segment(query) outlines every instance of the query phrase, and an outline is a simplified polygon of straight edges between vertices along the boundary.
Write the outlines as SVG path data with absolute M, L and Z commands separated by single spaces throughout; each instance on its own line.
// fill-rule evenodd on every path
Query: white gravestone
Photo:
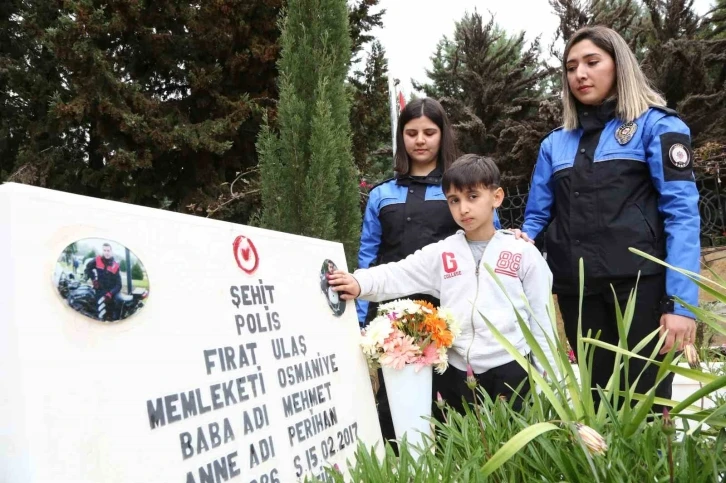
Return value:
M 80 482 L 127 483 L 288 482 L 324 473 L 324 467 L 346 468 L 346 460 L 352 461 L 358 440 L 381 448 L 381 437 L 366 363 L 358 345 L 359 331 L 353 304 L 329 299 L 321 272 L 329 260 L 346 269 L 342 244 L 20 185 L 0 185 L 0 482 Z M 124 282 L 119 295 L 100 293 L 82 273 L 105 264 L 103 250 L 112 251 L 118 265 L 107 269 Z M 119 320 L 92 318 L 96 310 L 119 316 L 125 299 L 132 315 Z M 85 290 L 92 300 L 91 314 L 78 312 L 82 298 L 71 296 Z M 65 278 L 72 283 L 62 295 L 57 284 Z

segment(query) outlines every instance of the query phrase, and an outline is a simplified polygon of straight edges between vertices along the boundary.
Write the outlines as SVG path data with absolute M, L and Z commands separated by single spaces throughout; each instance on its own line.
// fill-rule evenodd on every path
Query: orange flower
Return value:
M 447 324 L 443 319 L 438 318 L 437 314 L 431 314 L 426 317 L 424 321 L 424 330 L 431 335 L 432 340 L 436 343 L 437 347 L 449 347 L 453 341 L 453 334 L 448 329 Z
M 449 347 L 453 342 L 453 334 L 448 330 L 444 330 L 444 331 L 432 333 L 432 339 L 439 348 L 444 347 Z
M 421 300 L 415 300 L 414 302 L 427 309 L 432 312 L 435 316 L 436 310 L 433 305 L 429 302 Z

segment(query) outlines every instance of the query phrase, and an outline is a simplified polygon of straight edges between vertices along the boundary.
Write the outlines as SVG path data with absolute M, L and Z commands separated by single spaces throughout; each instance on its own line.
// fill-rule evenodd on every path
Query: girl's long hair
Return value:
M 437 125 L 441 133 L 439 149 L 437 156 L 437 165 L 443 174 L 458 156 L 452 127 L 447 115 L 441 104 L 432 98 L 423 98 L 414 100 L 407 104 L 400 114 L 396 131 L 396 138 L 395 171 L 400 174 L 407 175 L 410 171 L 410 160 L 405 147 L 403 134 L 405 126 L 411 120 L 425 116 Z

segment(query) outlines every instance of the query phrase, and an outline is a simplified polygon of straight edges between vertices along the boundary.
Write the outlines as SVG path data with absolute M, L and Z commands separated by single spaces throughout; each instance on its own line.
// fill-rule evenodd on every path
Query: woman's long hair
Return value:
M 579 124 L 577 113 L 577 102 L 569 87 L 566 65 L 568 56 L 572 47 L 583 40 L 589 40 L 595 45 L 609 54 L 614 61 L 617 104 L 616 111 L 617 117 L 624 121 L 632 121 L 639 117 L 651 106 L 666 106 L 666 100 L 652 86 L 642 71 L 635 56 L 625 41 L 618 33 L 611 29 L 603 26 L 592 26 L 579 29 L 567 42 L 562 60 L 562 96 L 564 129 L 571 130 L 578 128 Z
M 410 161 L 405 146 L 403 134 L 405 125 L 411 120 L 425 116 L 437 125 L 441 133 L 439 149 L 437 156 L 437 165 L 443 174 L 458 156 L 451 124 L 441 104 L 432 98 L 423 98 L 414 100 L 407 104 L 400 114 L 396 131 L 396 138 L 395 171 L 400 174 L 407 175 L 410 171 Z

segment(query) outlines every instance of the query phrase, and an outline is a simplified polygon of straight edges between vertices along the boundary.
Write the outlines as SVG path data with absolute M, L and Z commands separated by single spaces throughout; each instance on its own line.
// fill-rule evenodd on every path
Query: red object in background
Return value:
M 235 239 L 233 246 L 233 251 L 238 267 L 251 276 L 257 269 L 259 264 L 259 257 L 256 248 L 251 239 L 241 235 Z
M 399 112 L 403 110 L 405 108 L 406 104 L 406 102 L 402 93 L 399 91 L 398 95 L 399 107 Z

